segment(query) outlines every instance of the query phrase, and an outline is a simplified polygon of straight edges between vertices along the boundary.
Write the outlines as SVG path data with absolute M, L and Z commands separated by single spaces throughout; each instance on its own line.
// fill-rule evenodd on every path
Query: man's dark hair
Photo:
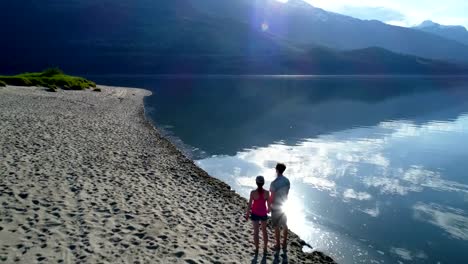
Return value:
M 281 174 L 283 174 L 286 169 L 286 165 L 282 163 L 278 163 L 276 166 L 276 170 Z

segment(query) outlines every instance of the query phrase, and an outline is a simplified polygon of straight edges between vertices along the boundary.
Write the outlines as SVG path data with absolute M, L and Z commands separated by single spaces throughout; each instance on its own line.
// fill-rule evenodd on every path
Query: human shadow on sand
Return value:
M 268 255 L 264 254 L 260 262 L 260 264 L 266 264 L 267 262 L 267 256 Z M 258 262 L 258 254 L 255 254 L 253 260 L 252 258 L 251 264 L 257 264 Z
M 282 259 L 280 262 L 280 256 L 279 252 L 278 252 L 274 254 L 273 264 L 278 264 L 280 263 L 282 264 L 286 264 L 290 263 L 288 262 L 288 258 L 287 253 L 281 254 L 281 259 Z

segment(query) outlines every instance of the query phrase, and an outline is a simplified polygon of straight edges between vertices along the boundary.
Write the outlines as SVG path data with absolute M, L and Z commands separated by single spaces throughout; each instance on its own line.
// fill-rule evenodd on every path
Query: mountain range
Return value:
M 429 20 L 427 20 L 417 26 L 413 27 L 413 28 L 430 33 L 441 36 L 445 38 L 455 40 L 468 46 L 468 33 L 467 29 L 463 26 L 452 26 L 442 25 Z
M 275 35 L 296 43 L 308 44 L 313 43 L 341 50 L 358 49 L 366 48 L 375 46 L 384 48 L 394 52 L 435 59 L 468 62 L 468 46 L 436 35 L 409 28 L 394 26 L 375 20 L 362 20 L 326 11 L 312 6 L 301 0 L 290 0 L 286 3 L 282 3 L 275 0 L 227 0 L 223 1 L 211 0 L 189 0 L 194 7 L 201 12 L 217 17 L 234 19 L 248 24 L 252 27 L 256 27 L 265 22 L 269 24 L 269 32 Z
M 311 6 L 299 0 L 291 0 L 286 4 L 273 0 L 180 0 L 164 1 L 142 0 L 71 0 L 65 1 L 51 0 L 0 1 L 4 26 L 0 28 L 4 41 L 0 42 L 0 57 L 5 62 L 0 65 L 0 73 L 38 70 L 51 66 L 58 66 L 69 72 L 85 74 L 121 73 L 196 74 L 201 73 L 218 74 L 428 74 L 467 73 L 467 67 L 458 63 L 468 61 L 468 46 L 452 40 L 418 30 L 391 26 L 375 21 L 365 21 L 325 11 Z

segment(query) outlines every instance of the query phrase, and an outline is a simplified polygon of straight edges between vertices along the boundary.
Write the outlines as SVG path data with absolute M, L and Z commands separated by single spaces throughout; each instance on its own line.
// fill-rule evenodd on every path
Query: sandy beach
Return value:
M 231 190 L 228 185 L 210 176 L 185 157 L 144 118 L 143 97 L 150 95 L 147 90 L 100 86 L 103 92 L 83 91 L 60 91 L 56 93 L 47 92 L 41 88 L 15 87 L 0 87 L 0 263 L 253 263 L 252 223 L 243 220 L 247 201 Z M 288 254 L 289 263 L 334 263 L 332 259 L 318 252 L 306 253 L 302 251 L 303 241 L 291 231 Z M 274 258 L 271 250 L 265 263 L 273 263 Z M 274 239 L 270 232 L 270 246 Z

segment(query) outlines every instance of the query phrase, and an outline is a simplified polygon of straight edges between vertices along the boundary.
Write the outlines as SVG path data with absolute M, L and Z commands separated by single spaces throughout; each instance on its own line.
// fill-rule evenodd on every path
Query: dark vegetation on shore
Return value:
M 41 72 L 31 73 L 24 73 L 12 76 L 0 76 L 0 86 L 10 85 L 17 86 L 33 86 L 44 87 L 49 88 L 50 91 L 57 91 L 57 89 L 70 90 L 84 90 L 90 88 L 94 88 L 97 90 L 95 83 L 91 81 L 81 77 L 72 76 L 64 74 L 63 71 L 57 68 L 50 68 Z

